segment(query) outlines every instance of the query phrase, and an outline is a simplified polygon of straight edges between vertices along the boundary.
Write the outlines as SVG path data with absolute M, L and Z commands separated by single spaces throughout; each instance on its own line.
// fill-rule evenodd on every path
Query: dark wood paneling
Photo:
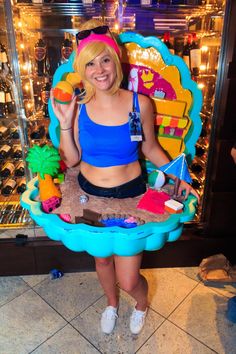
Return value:
M 1 261 L 0 268 L 0 276 L 13 275 L 47 274 L 53 269 L 57 269 L 63 272 L 74 272 L 95 271 L 94 258 L 85 252 L 72 252 L 59 243 L 51 241 L 46 238 L 39 240 L 30 240 L 23 246 L 17 246 L 16 243 L 8 240 L 1 240 L 0 247 L 0 257 Z M 161 250 L 150 252 L 144 252 L 142 268 L 184 267 L 194 266 L 198 266 L 203 258 L 219 253 L 223 253 L 228 258 L 232 264 L 236 264 L 236 255 L 234 243 L 234 238 L 207 238 L 206 235 L 197 236 L 193 234 L 194 230 L 187 229 L 179 240 L 175 242 L 166 244 Z
M 226 102 L 226 106 L 225 113 L 223 119 L 223 123 L 219 132 L 219 136 L 221 140 L 222 139 L 236 140 L 236 118 L 235 120 L 236 112 L 235 96 L 236 88 L 236 78 L 234 79 L 230 79 L 229 82 L 228 92 Z M 236 66 L 236 62 L 235 61 L 234 66 Z
M 66 272 L 83 271 L 94 270 L 94 258 L 85 252 L 75 252 L 71 251 L 61 244 L 52 241 L 48 241 L 46 246 L 44 241 L 35 247 L 36 271 L 38 274 L 43 273 L 47 273 L 51 270 L 55 268 Z
M 1 240 L 0 245 L 0 275 L 12 275 L 31 274 L 35 274 L 36 270 L 35 263 L 34 247 L 29 244 L 22 246 L 17 246 L 14 240 Z
M 225 238 L 230 237 L 234 237 L 236 240 L 236 218 L 235 207 L 236 193 L 229 193 L 223 192 L 221 193 L 213 193 L 211 198 L 210 211 L 207 221 L 207 226 L 206 233 L 207 237 L 221 237 Z
M 212 193 L 220 192 L 230 193 L 228 192 L 236 193 L 236 166 L 231 155 L 231 149 L 233 145 L 233 140 L 223 140 L 219 142 L 218 153 L 218 161 L 212 186 Z M 208 178 L 211 178 L 210 174 Z M 230 197 L 230 194 L 227 196 Z M 236 134 L 235 139 L 236 141 Z M 233 201 L 233 194 L 232 199 Z

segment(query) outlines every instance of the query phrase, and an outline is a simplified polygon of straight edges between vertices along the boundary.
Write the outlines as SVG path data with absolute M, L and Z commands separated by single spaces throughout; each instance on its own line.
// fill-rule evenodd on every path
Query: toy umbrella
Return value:
M 170 162 L 158 168 L 160 170 L 166 173 L 172 174 L 176 176 L 174 190 L 173 197 L 177 198 L 180 181 L 181 180 L 183 180 L 188 183 L 191 183 L 192 181 L 191 177 L 189 173 L 188 167 L 184 153 L 183 153 Z

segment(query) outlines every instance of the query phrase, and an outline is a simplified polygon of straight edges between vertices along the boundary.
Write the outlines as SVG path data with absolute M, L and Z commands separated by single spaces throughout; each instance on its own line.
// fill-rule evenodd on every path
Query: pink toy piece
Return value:
M 61 203 L 61 199 L 55 196 L 52 197 L 42 202 L 42 208 L 44 212 L 49 213 L 53 211 L 55 209 L 59 207 Z
M 130 217 L 124 220 L 124 222 L 129 223 L 137 223 L 137 219 L 135 217 L 131 216 Z
M 171 84 L 158 73 L 152 69 L 144 66 L 132 64 L 123 64 L 124 72 L 129 78 L 129 89 L 136 92 L 143 93 L 143 94 L 155 97 L 159 97 L 161 91 L 164 97 L 160 97 L 171 100 L 176 100 L 177 96 L 175 91 Z
M 71 222 L 72 218 L 71 220 L 71 215 L 69 214 L 59 214 L 59 216 L 63 221 L 67 222 Z
M 139 202 L 137 206 L 138 209 L 143 209 L 151 212 L 157 214 L 164 214 L 165 210 L 165 207 L 164 202 L 172 198 L 166 193 L 164 192 L 159 192 L 155 190 L 149 189 L 148 189 Z

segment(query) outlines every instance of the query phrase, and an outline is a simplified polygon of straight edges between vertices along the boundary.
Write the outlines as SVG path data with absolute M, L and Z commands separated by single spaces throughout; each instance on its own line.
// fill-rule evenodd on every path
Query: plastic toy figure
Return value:
M 158 168 L 165 173 L 169 173 L 175 175 L 173 197 L 175 199 L 181 198 L 181 195 L 178 194 L 180 182 L 182 180 L 186 181 L 186 183 L 191 183 L 192 181 L 191 177 L 189 173 L 187 164 L 184 153 L 183 153 L 167 164 Z
M 39 191 L 40 199 L 42 203 L 42 207 L 44 211 L 48 213 L 52 211 L 60 205 L 61 197 L 61 193 L 58 188 L 53 181 L 53 177 L 58 173 L 60 166 L 59 160 L 61 160 L 60 156 L 58 152 L 55 148 L 46 145 L 42 147 L 35 145 L 29 150 L 26 160 L 29 164 L 29 168 L 35 173 L 37 173 L 39 182 Z
M 59 197 L 53 196 L 46 200 L 42 201 L 42 208 L 46 213 L 50 213 L 51 212 L 55 209 L 59 207 L 61 203 L 61 199 Z

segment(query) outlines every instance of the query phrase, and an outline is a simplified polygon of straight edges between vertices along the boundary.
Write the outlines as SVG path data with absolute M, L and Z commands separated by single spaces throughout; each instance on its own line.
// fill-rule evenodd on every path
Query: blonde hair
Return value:
M 109 53 L 115 64 L 116 68 L 116 78 L 113 85 L 109 91 L 109 95 L 113 95 L 119 88 L 123 79 L 123 74 L 120 60 L 117 54 L 113 48 L 109 46 L 105 43 L 101 41 L 102 42 L 94 42 L 88 43 L 86 47 L 82 49 L 79 55 L 77 53 L 73 64 L 74 70 L 78 72 L 82 80 L 84 87 L 85 91 L 80 102 L 85 103 L 89 101 L 93 97 L 95 93 L 95 89 L 86 79 L 85 73 L 86 65 L 105 50 Z M 101 21 L 93 19 L 86 22 L 82 25 L 80 30 L 84 30 L 94 28 L 103 25 Z

